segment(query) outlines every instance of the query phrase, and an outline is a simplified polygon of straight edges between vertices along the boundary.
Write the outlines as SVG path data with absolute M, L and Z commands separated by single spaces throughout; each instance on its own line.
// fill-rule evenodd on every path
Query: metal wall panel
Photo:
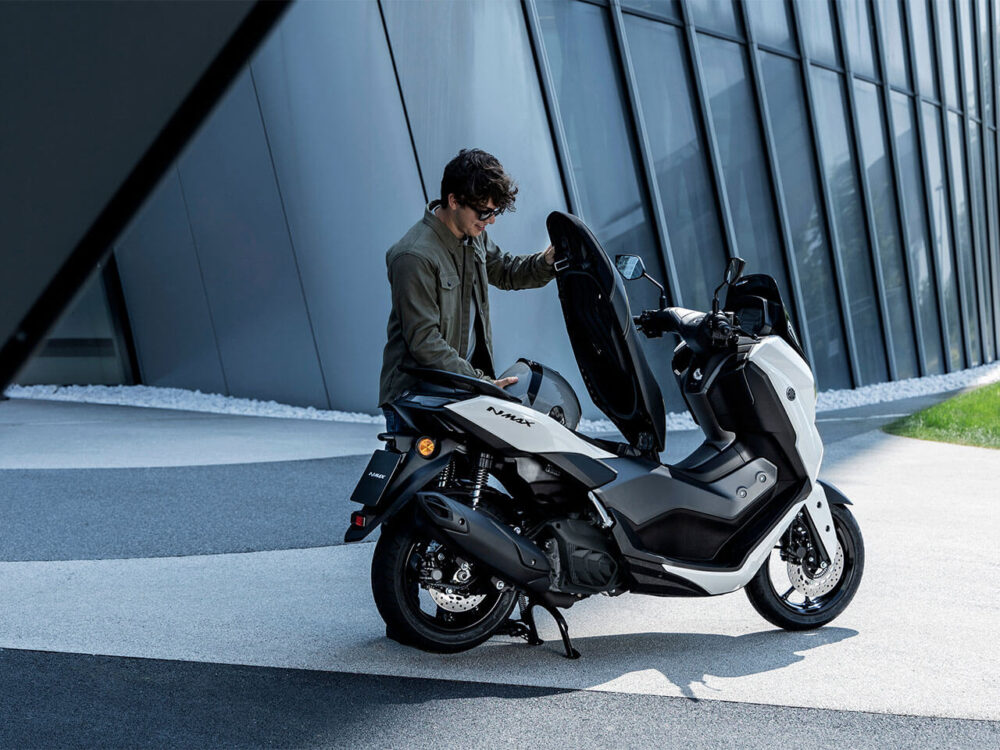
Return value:
M 522 8 L 517 0 L 478 0 L 458 4 L 447 2 L 414 3 L 391 1 L 381 4 L 429 200 L 439 197 L 443 168 L 462 148 L 479 147 L 495 155 L 519 185 L 515 213 L 499 217 L 487 232 L 503 251 L 517 255 L 538 252 L 549 244 L 544 222 L 549 212 L 567 208 Z M 565 328 L 555 282 L 540 289 L 508 291 L 489 289 L 495 360 L 498 375 L 519 357 L 528 357 L 561 371 L 585 401 L 586 393 Z M 413 204 L 404 213 L 412 221 L 419 219 L 421 207 Z M 586 417 L 600 417 L 590 404 L 584 405 Z M 476 35 L 477 28 L 490 28 L 489 35 Z
M 328 406 L 299 279 L 249 71 L 243 72 L 179 161 L 179 172 L 230 395 L 269 399 L 297 405 Z
M 176 387 L 224 394 L 228 392 L 217 347 L 214 328 L 206 297 L 177 170 L 171 170 L 153 193 L 145 206 L 116 245 L 115 252 L 136 349 L 142 382 L 147 385 Z
M 661 203 L 684 305 L 706 309 L 728 258 L 707 156 L 707 150 L 698 117 L 699 108 L 686 59 L 683 31 L 671 25 L 627 15 L 625 24 L 630 46 Z M 780 276 L 783 268 L 768 269 L 759 265 L 756 254 L 745 255 L 753 272 L 768 271 Z
M 377 4 L 368 2 L 296 3 L 251 64 L 310 315 L 314 333 L 333 408 L 374 413 L 390 302 L 384 253 L 420 217 L 424 198 Z

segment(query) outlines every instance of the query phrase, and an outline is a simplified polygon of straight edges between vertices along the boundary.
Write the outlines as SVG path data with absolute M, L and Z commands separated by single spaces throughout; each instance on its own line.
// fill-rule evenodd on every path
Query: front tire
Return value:
M 790 563 L 780 557 L 780 547 L 776 547 L 769 558 L 745 588 L 749 601 L 759 614 L 773 624 L 787 630 L 808 630 L 826 625 L 842 613 L 853 599 L 861 581 L 865 559 L 863 540 L 859 526 L 848 508 L 841 505 L 830 505 L 838 542 L 838 549 L 833 562 L 826 570 L 811 577 L 803 566 Z
M 516 591 L 510 586 L 497 590 L 488 573 L 469 563 L 419 529 L 419 525 L 398 517 L 389 525 L 384 526 L 373 556 L 371 578 L 374 599 L 379 612 L 386 624 L 386 636 L 404 644 L 435 653 L 454 653 L 470 649 L 489 639 L 510 615 L 517 601 Z M 454 577 L 464 577 L 466 572 L 470 575 L 467 581 L 459 582 Z M 436 570 L 442 574 L 436 582 L 431 575 Z M 468 566 L 462 573 L 462 562 Z

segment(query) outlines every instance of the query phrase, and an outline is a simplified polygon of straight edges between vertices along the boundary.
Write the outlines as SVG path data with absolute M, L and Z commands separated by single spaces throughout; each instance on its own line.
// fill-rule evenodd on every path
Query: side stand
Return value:
M 553 606 L 545 604 L 540 604 L 552 617 L 555 621 L 560 631 L 565 651 L 565 657 L 569 659 L 579 659 L 580 653 L 572 646 L 569 635 L 567 623 L 559 611 Z M 532 606 L 537 606 L 533 603 Z
M 525 639 L 530 646 L 540 645 L 545 642 L 539 638 L 532 611 L 533 605 L 529 605 L 527 597 L 521 593 L 518 598 L 520 614 L 520 619 L 508 619 L 501 627 L 498 632 L 504 635 Z
M 534 607 L 540 606 L 550 614 L 559 628 L 565 652 L 565 657 L 569 659 L 576 659 L 580 657 L 580 653 L 572 646 L 566 621 L 554 606 L 534 601 L 521 594 L 519 597 L 520 619 L 516 620 L 510 619 L 502 627 L 499 632 L 506 635 L 525 638 L 529 645 L 539 645 L 544 642 L 539 638 L 533 612 Z

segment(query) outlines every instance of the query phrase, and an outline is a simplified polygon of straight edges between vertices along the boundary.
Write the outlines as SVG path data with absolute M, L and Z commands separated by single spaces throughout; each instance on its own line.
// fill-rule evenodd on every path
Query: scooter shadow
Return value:
M 695 686 L 702 686 L 701 694 L 712 689 L 705 681 L 710 678 L 737 678 L 778 670 L 803 661 L 810 650 L 840 642 L 859 634 L 850 628 L 825 627 L 812 631 L 790 632 L 779 630 L 769 630 L 734 636 L 714 634 L 649 632 L 574 638 L 573 643 L 582 656 L 576 660 L 565 659 L 560 638 L 547 636 L 543 645 L 531 647 L 522 642 L 497 643 L 467 654 L 448 658 L 447 662 L 474 660 L 478 668 L 488 673 L 495 667 L 498 673 L 510 677 L 512 672 L 528 671 L 550 686 L 581 688 L 603 685 L 635 673 L 656 671 L 684 696 L 696 701 Z M 656 675 L 646 675 L 643 680 L 663 685 Z M 536 678 L 524 684 L 539 684 Z

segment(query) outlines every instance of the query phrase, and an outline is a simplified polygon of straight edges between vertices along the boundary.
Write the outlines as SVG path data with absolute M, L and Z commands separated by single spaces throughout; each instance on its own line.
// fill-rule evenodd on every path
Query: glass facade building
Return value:
M 544 218 L 550 210 L 569 210 L 585 220 L 610 253 L 639 253 L 674 305 L 706 309 L 728 256 L 747 258 L 749 270 L 775 276 L 823 390 L 953 371 L 995 360 L 1000 347 L 1000 223 L 997 125 L 999 0 L 344 0 L 298 3 L 290 9 L 114 248 L 114 257 L 19 378 L 19 382 L 143 382 L 355 411 L 374 411 L 389 300 L 383 255 L 437 195 L 442 166 L 462 147 L 478 146 L 496 154 L 521 185 L 517 213 L 502 218 L 490 233 L 505 250 L 530 253 L 545 247 Z M 492 292 L 498 370 L 526 355 L 562 370 L 583 394 L 553 286 L 528 292 Z M 671 409 L 681 404 L 669 370 L 670 345 L 654 340 L 645 347 Z M 653 285 L 629 285 L 633 308 L 656 303 Z

